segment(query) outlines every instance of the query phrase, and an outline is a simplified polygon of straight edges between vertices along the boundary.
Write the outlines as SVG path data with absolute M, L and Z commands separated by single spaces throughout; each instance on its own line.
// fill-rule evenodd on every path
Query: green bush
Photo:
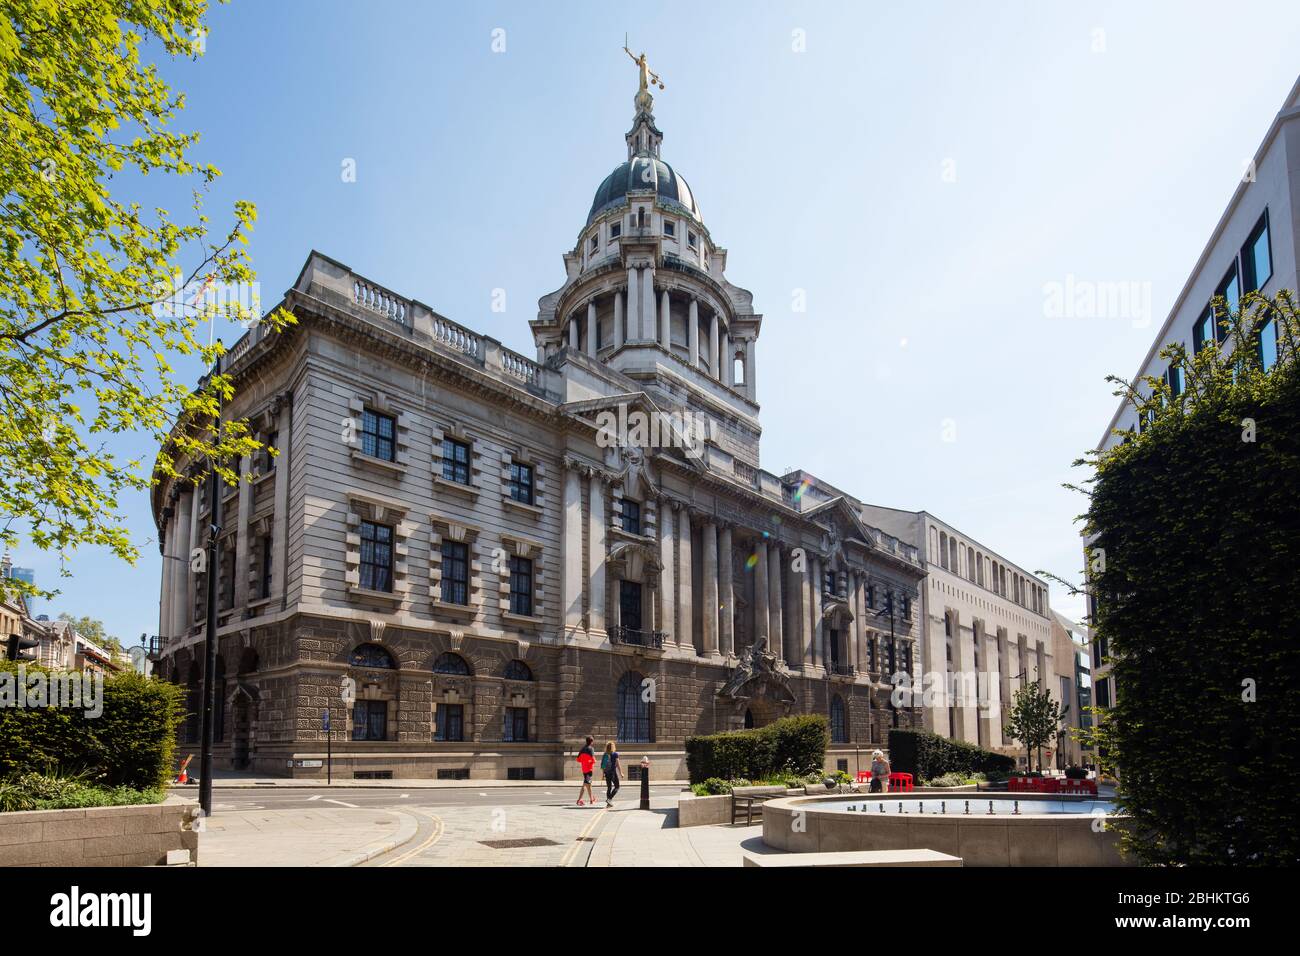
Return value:
M 0 707 L 0 780 L 31 773 L 83 774 L 98 785 L 145 790 L 164 786 L 170 778 L 176 728 L 183 716 L 182 689 L 172 684 L 129 671 L 105 676 L 103 690 L 103 713 L 91 718 L 82 708 L 62 707 L 24 708 Z M 17 672 L 18 664 L 0 661 L 0 670 Z M 44 669 L 28 664 L 24 667 L 29 676 Z
M 81 776 L 62 776 L 28 773 L 0 783 L 0 812 L 13 812 L 31 810 L 67 809 L 159 803 L 165 798 L 165 791 L 160 788 L 138 789 L 123 786 L 105 787 L 91 785 Z
M 1300 318 L 1289 292 L 1268 301 L 1248 294 L 1237 312 L 1226 316 L 1232 349 L 1204 348 L 1192 358 L 1180 344 L 1162 350 L 1162 360 L 1180 369 L 1186 387 L 1175 397 L 1160 378 L 1144 380 L 1129 392 L 1148 426 L 1088 461 L 1094 466 L 1084 527 L 1094 608 L 1092 639 L 1104 646 L 1116 690 L 1091 739 L 1105 771 L 1119 770 L 1122 846 L 1147 864 L 1197 866 L 1294 866 L 1300 859 L 1300 808 L 1292 789 L 1300 767 L 1300 660 L 1295 641 L 1300 629 L 1300 493 Z M 1277 330 L 1278 363 L 1267 373 L 1258 364 L 1258 331 L 1268 318 Z
M 827 718 L 817 715 L 804 715 L 780 719 L 765 727 L 758 729 L 688 737 L 685 746 L 689 779 L 694 784 L 713 778 L 727 780 L 741 778 L 757 780 L 788 773 L 801 775 L 815 773 L 819 779 L 829 738 L 829 724 Z
M 951 788 L 971 785 L 977 782 L 975 777 L 966 774 L 950 772 L 934 778 L 924 780 L 923 785 L 927 787 L 944 788 Z
M 889 732 L 890 765 L 893 772 L 911 773 L 915 778 L 931 780 L 953 772 L 968 777 L 975 773 L 1006 774 L 1014 768 L 1014 759 L 965 742 L 952 740 L 924 731 L 894 729 Z

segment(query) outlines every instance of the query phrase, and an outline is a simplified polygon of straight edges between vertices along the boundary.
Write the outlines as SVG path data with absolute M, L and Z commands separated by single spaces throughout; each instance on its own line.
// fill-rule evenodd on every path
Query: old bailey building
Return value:
M 283 300 L 299 322 L 280 333 L 256 325 L 229 351 L 223 366 L 236 383 L 227 411 L 280 452 L 241 462 L 247 480 L 223 490 L 218 592 L 216 766 L 306 777 L 321 776 L 329 708 L 335 776 L 558 778 L 577 774 L 573 754 L 586 734 L 619 741 L 631 767 L 648 754 L 657 779 L 683 779 L 686 736 L 764 724 L 784 714 L 822 713 L 833 731 L 826 766 L 854 769 L 854 756 L 886 744 L 890 727 L 921 727 L 920 709 L 891 704 L 889 680 L 918 669 L 923 563 L 917 546 L 865 522 L 862 502 L 800 471 L 778 476 L 760 467 L 760 414 L 755 387 L 762 320 L 748 292 L 728 281 L 728 253 L 716 242 L 686 181 L 663 158 L 644 66 L 624 160 L 599 185 L 559 289 L 542 297 L 532 328 L 537 357 L 526 357 L 314 251 Z M 188 557 L 207 535 L 206 496 L 191 483 L 162 481 L 152 495 L 164 553 L 157 671 L 190 689 L 184 742 L 198 744 L 207 571 L 192 572 Z

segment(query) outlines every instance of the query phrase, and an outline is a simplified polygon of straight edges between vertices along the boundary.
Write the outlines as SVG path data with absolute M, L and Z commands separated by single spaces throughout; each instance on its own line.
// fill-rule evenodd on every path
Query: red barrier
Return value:
M 909 792 L 913 791 L 913 775 L 909 773 L 891 773 L 889 776 L 889 791 Z

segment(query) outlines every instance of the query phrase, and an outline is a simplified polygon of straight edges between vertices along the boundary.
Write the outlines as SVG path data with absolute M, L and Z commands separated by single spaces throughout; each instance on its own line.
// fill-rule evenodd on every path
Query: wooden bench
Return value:
M 761 805 L 769 800 L 779 796 L 784 796 L 784 793 L 758 794 L 737 794 L 733 792 L 732 797 L 732 807 L 731 822 L 733 826 L 736 822 L 740 806 L 743 802 L 745 807 L 746 825 L 752 825 L 754 809 L 757 804 L 761 813 Z
M 962 858 L 927 849 L 903 850 L 755 854 L 747 851 L 742 853 L 743 866 L 776 868 L 791 867 L 963 867 Z

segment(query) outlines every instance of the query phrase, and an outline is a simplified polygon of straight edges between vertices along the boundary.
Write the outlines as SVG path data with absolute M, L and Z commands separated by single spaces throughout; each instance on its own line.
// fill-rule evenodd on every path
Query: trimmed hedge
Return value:
M 688 737 L 685 746 L 689 778 L 692 785 L 711 778 L 732 779 L 760 779 L 782 772 L 805 774 L 823 769 L 829 737 L 829 721 L 821 715 L 802 715 L 779 719 L 764 728 Z
M 917 779 L 932 779 L 952 773 L 968 776 L 974 773 L 1008 774 L 1015 766 L 1014 759 L 962 741 L 953 740 L 923 731 L 896 729 L 889 732 L 890 765 L 893 771 L 913 774 Z
M 170 778 L 176 729 L 184 714 L 182 687 L 130 671 L 105 676 L 103 687 L 102 714 L 91 718 L 81 707 L 0 707 L 0 780 L 31 773 L 81 774 L 97 785 L 145 790 L 165 786 Z M 16 683 L 18 663 L 0 661 L 0 671 L 13 672 Z M 36 673 L 52 673 L 34 664 L 23 664 L 29 679 Z

